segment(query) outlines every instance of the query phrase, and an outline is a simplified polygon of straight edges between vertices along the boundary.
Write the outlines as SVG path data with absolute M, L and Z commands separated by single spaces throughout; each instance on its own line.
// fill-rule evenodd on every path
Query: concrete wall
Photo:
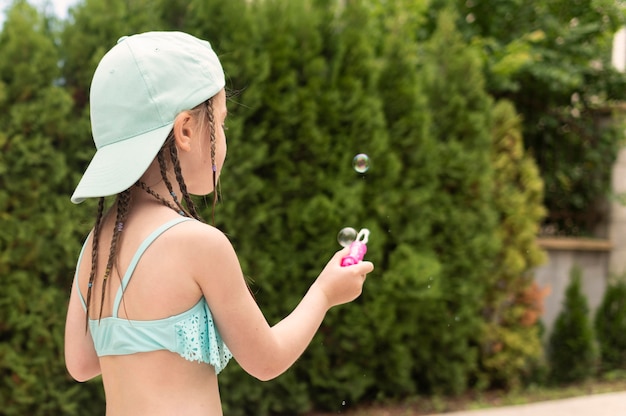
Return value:
M 565 296 L 565 290 L 569 284 L 571 271 L 575 267 L 580 268 L 582 276 L 582 289 L 587 298 L 589 306 L 592 313 L 600 305 L 606 288 L 609 274 L 609 262 L 612 246 L 608 240 L 601 240 L 566 238 L 544 238 L 537 241 L 548 252 L 548 262 L 535 271 L 535 280 L 541 288 L 549 288 L 549 293 L 544 299 L 544 312 L 541 319 L 546 329 L 546 336 L 550 333 L 563 304 Z

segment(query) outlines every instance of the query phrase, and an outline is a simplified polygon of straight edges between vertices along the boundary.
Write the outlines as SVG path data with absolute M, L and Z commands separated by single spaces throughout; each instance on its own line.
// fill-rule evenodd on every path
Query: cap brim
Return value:
M 117 194 L 127 189 L 140 179 L 156 156 L 172 128 L 173 122 L 164 126 L 137 136 L 105 146 L 98 149 L 75 190 L 71 198 L 72 203 L 78 204 L 91 197 L 103 197 Z

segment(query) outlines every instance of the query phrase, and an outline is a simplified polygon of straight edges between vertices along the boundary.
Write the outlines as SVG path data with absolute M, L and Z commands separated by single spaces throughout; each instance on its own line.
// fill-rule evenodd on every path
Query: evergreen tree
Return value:
M 598 341 L 601 363 L 603 371 L 620 370 L 626 369 L 626 283 L 622 281 L 617 282 L 608 286 L 604 294 L 602 302 L 596 313 L 595 320 L 595 330 Z
M 485 91 L 480 56 L 477 50 L 464 42 L 454 25 L 454 13 L 441 12 L 435 32 L 424 46 L 423 67 L 424 90 L 432 116 L 428 131 L 438 143 L 432 156 L 437 160 L 436 193 L 430 203 L 434 207 L 430 223 L 429 245 L 441 264 L 440 299 L 427 316 L 423 316 L 425 333 L 415 339 L 415 351 L 420 359 L 416 364 L 415 377 L 428 390 L 460 393 L 466 389 L 477 370 L 482 324 L 482 307 L 486 286 L 484 279 L 493 268 L 495 255 L 501 243 L 497 230 L 497 212 L 493 203 L 493 170 L 491 160 L 491 100 Z
M 379 264 L 384 254 L 383 248 L 388 237 L 379 215 L 375 214 L 380 206 L 378 195 L 384 188 L 392 186 L 393 156 L 390 151 L 378 87 L 380 68 L 376 53 L 376 41 L 381 35 L 379 28 L 373 25 L 368 9 L 360 2 L 347 2 L 337 9 L 333 1 L 317 1 L 318 6 L 324 13 L 322 18 L 326 25 L 322 26 L 323 56 L 328 64 L 320 94 L 320 111 L 319 122 L 329 142 L 324 150 L 326 162 L 320 167 L 322 172 L 327 172 L 318 192 L 328 196 L 332 210 L 325 222 L 328 227 L 322 231 L 327 251 L 339 248 L 335 237 L 339 229 L 348 226 L 371 229 L 367 258 Z M 381 381 L 375 367 L 380 367 L 380 346 L 377 341 L 376 327 L 371 324 L 379 317 L 370 315 L 370 302 L 375 296 L 375 287 L 365 289 L 363 296 L 349 308 L 337 308 L 330 311 L 311 347 L 310 360 L 304 361 L 298 369 L 307 371 L 315 390 L 313 396 L 317 407 L 339 410 L 362 399 L 379 387 Z M 368 154 L 371 164 L 368 171 L 360 174 L 353 169 L 352 158 L 359 153 Z M 379 278 L 375 272 L 367 282 L 374 282 Z
M 492 161 L 495 171 L 494 204 L 499 214 L 498 234 L 503 242 L 493 270 L 486 280 L 487 288 L 485 295 L 483 315 L 486 321 L 485 332 L 482 339 L 481 362 L 485 372 L 486 384 L 509 387 L 518 387 L 542 358 L 542 347 L 539 332 L 538 320 L 542 312 L 543 293 L 534 283 L 532 271 L 545 260 L 545 255 L 536 242 L 539 225 L 545 213 L 543 206 L 543 183 L 533 158 L 525 153 L 521 130 L 521 120 L 510 101 L 499 101 L 493 109 L 492 150 Z
M 593 330 L 588 314 L 589 310 L 588 305 L 581 288 L 581 271 L 579 267 L 573 267 L 571 274 L 571 280 L 566 291 L 564 303 L 561 311 L 558 316 L 549 340 L 549 361 L 551 368 L 551 380 L 558 383 L 565 383 L 581 381 L 587 379 L 595 373 L 596 355 Z
M 420 24 L 418 10 L 410 14 L 405 13 L 409 4 L 398 2 L 383 10 L 374 9 L 381 36 L 376 46 L 382 72 L 378 79 L 378 90 L 389 138 L 389 142 L 384 170 L 379 172 L 378 163 L 373 165 L 372 178 L 378 180 L 376 186 L 368 187 L 367 216 L 378 220 L 381 233 L 371 237 L 382 245 L 375 248 L 383 257 L 375 264 L 382 276 L 369 279 L 363 297 L 367 306 L 364 311 L 365 321 L 371 329 L 367 337 L 362 337 L 362 345 L 368 346 L 367 365 L 379 379 L 384 378 L 387 382 L 378 382 L 370 387 L 369 397 L 379 399 L 405 397 L 433 387 L 418 382 L 423 363 L 432 358 L 430 349 L 418 345 L 431 334 L 438 337 L 441 331 L 434 330 L 429 317 L 441 311 L 441 262 L 430 243 L 432 220 L 438 208 L 434 202 L 438 187 L 439 164 L 437 154 L 437 143 L 430 131 L 432 117 L 424 91 L 422 66 L 424 62 L 420 55 L 420 44 L 413 39 Z M 416 2 L 410 2 L 415 9 L 419 6 Z
M 24 1 L 16 1 L 9 9 L 0 37 L 0 165 L 0 270 L 4 287 L 0 294 L 0 399 L 3 415 L 40 415 L 59 414 L 74 415 L 92 408 L 89 401 L 90 393 L 74 383 L 66 373 L 63 355 L 63 328 L 70 284 L 81 235 L 81 217 L 69 202 L 70 175 L 65 154 L 57 149 L 67 140 L 66 132 L 70 127 L 71 97 L 57 84 L 60 76 L 58 65 L 59 53 L 54 41 L 56 36 L 42 15 Z

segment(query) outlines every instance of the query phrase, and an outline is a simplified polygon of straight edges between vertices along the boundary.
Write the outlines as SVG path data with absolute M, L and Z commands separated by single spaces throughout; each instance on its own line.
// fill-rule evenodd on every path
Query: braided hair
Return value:
M 101 301 L 98 315 L 101 320 L 103 310 L 103 306 L 109 279 L 112 273 L 114 266 L 117 270 L 117 256 L 119 250 L 123 228 L 129 213 L 131 204 L 131 193 L 129 188 L 117 195 L 115 204 L 116 206 L 116 219 L 114 226 L 113 233 L 109 249 L 109 254 L 104 275 L 102 279 L 101 296 Z M 90 315 L 91 303 L 93 294 L 92 290 L 97 278 L 97 267 L 100 236 L 104 214 L 105 198 L 100 198 L 98 206 L 98 210 L 92 240 L 92 255 L 91 268 L 89 277 L 86 304 L 86 328 L 88 328 L 88 320 Z

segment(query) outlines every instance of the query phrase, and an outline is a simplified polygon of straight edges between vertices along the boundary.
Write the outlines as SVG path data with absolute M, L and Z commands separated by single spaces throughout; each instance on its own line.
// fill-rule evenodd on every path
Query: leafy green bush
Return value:
M 484 52 L 489 92 L 495 97 L 510 99 L 523 117 L 524 141 L 527 149 L 535 158 L 545 184 L 544 203 L 548 210 L 544 223 L 546 233 L 565 235 L 593 235 L 597 226 L 608 220 L 599 203 L 610 195 L 610 168 L 624 139 L 623 127 L 608 122 L 614 102 L 626 99 L 626 77 L 611 66 L 612 36 L 626 21 L 623 7 L 617 2 L 610 0 L 581 0 L 574 3 L 568 0 L 552 0 L 528 2 L 470 2 L 463 0 L 453 0 L 460 12 L 459 27 L 469 41 L 481 45 Z M 447 0 L 434 2 L 449 4 Z
M 622 370 L 626 369 L 626 282 L 620 281 L 608 286 L 604 294 L 602 302 L 596 312 L 595 319 L 595 326 L 596 336 L 598 340 L 602 371 Z
M 553 382 L 560 383 L 566 383 L 584 380 L 595 374 L 597 355 L 593 330 L 589 316 L 589 308 L 581 288 L 581 271 L 579 267 L 574 267 L 571 272 L 571 280 L 566 290 L 564 303 L 561 311 L 558 316 L 549 340 L 549 349 L 550 377 Z

